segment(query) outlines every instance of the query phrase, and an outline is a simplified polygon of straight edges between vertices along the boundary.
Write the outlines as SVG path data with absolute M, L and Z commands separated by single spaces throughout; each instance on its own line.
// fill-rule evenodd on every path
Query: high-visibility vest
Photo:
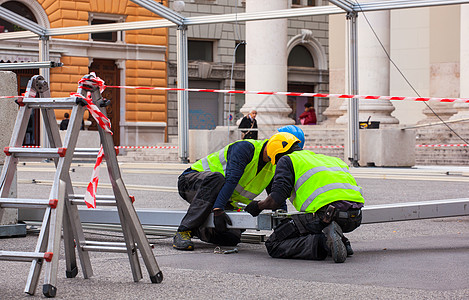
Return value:
M 347 164 L 338 158 L 319 154 L 306 150 L 299 150 L 287 155 L 291 158 L 295 175 L 295 185 L 290 200 L 295 208 L 301 212 L 313 213 L 322 207 L 333 202 L 341 200 L 364 203 L 364 199 L 362 195 L 362 191 L 349 171 Z
M 264 143 L 269 140 L 254 140 L 246 139 L 245 141 L 252 143 L 255 147 L 255 151 L 252 159 L 245 168 L 244 172 L 237 185 L 231 197 L 231 201 L 248 204 L 266 188 L 274 176 L 275 168 L 271 163 L 266 163 L 265 165 L 259 173 L 257 173 L 258 167 L 259 157 L 263 155 L 261 152 Z M 206 157 L 199 160 L 191 166 L 192 169 L 200 172 L 203 171 L 219 172 L 225 176 L 227 162 L 226 160 L 229 147 L 235 143 L 232 143 L 220 150 L 211 154 Z M 237 208 L 236 202 L 231 204 Z

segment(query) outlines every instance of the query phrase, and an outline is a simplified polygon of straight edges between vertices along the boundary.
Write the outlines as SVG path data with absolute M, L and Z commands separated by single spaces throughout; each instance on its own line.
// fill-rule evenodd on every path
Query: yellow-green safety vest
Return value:
M 301 150 L 288 154 L 292 162 L 295 174 L 295 185 L 290 200 L 295 208 L 301 212 L 314 213 L 320 208 L 335 201 L 343 200 L 364 203 L 364 199 L 362 195 L 362 188 L 358 186 L 354 178 L 350 173 L 347 164 L 338 158 L 319 154 L 306 150 Z
M 266 188 L 274 176 L 275 168 L 271 163 L 266 163 L 265 165 L 259 173 L 257 173 L 258 167 L 259 157 L 263 155 L 261 152 L 263 145 L 269 140 L 254 140 L 246 139 L 245 141 L 252 143 L 255 147 L 255 151 L 252 159 L 245 168 L 244 172 L 237 185 L 230 199 L 233 202 L 240 202 L 246 204 L 248 204 Z M 199 160 L 191 166 L 192 169 L 200 172 L 205 171 L 218 172 L 226 176 L 225 174 L 227 163 L 227 154 L 230 146 L 241 141 L 237 141 L 228 145 L 222 149 L 209 155 L 206 157 Z M 233 207 L 237 208 L 236 203 L 232 203 Z

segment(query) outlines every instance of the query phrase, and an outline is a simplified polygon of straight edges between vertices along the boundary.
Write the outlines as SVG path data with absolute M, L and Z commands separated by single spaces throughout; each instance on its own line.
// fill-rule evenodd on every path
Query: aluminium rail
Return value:
M 427 219 L 452 217 L 469 215 L 469 198 L 436 200 L 373 205 L 365 206 L 362 210 L 363 215 L 362 224 L 367 224 Z M 237 228 L 259 230 L 272 230 L 281 219 L 292 215 L 292 213 L 272 212 L 263 212 L 258 218 L 253 218 L 249 213 L 243 212 L 227 212 L 231 219 L 233 224 L 230 228 Z M 169 210 L 147 209 L 136 209 L 137 213 L 142 225 L 149 226 L 160 226 L 177 227 L 186 213 L 185 209 L 174 211 Z M 119 224 L 119 219 L 116 210 L 107 208 L 99 208 L 95 209 L 79 209 L 80 218 L 82 223 Z M 20 209 L 19 214 L 19 219 L 26 221 L 37 221 L 42 219 L 42 216 L 35 211 L 24 209 Z M 213 228 L 213 216 L 209 215 L 206 225 Z

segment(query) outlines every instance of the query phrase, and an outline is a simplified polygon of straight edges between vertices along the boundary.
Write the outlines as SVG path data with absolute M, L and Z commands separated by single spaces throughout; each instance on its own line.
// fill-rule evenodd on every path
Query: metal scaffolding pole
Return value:
M 180 90 L 177 92 L 178 106 L 178 125 L 179 155 L 182 163 L 188 163 L 188 146 L 189 116 L 188 109 L 189 111 L 188 94 L 188 90 Z M 177 87 L 181 89 L 188 89 L 188 59 L 187 36 L 187 26 L 182 25 L 177 28 Z
M 348 73 L 349 93 L 353 95 L 358 95 L 358 64 L 357 25 L 357 12 L 351 12 L 347 14 L 348 36 L 349 43 L 348 56 L 348 61 L 349 71 Z M 348 144 L 348 157 L 353 167 L 358 167 L 359 155 L 359 122 L 358 118 L 359 114 L 359 98 L 351 98 L 348 103 L 348 136 L 347 140 Z
M 140 6 L 174 23 L 178 25 L 183 25 L 184 17 L 160 3 L 156 2 L 152 0 L 131 0 L 131 1 Z
M 50 68 L 59 67 L 63 66 L 63 63 L 58 63 L 51 61 L 45 61 L 41 62 L 35 62 L 15 63 L 1 63 L 0 66 L 0 70 L 5 70 L 24 69 L 31 69 L 46 68 Z

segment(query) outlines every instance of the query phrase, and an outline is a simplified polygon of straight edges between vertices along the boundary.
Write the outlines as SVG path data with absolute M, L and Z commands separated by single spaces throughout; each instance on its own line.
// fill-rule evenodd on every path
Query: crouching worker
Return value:
M 348 166 L 338 158 L 317 154 L 307 150 L 303 150 L 297 145 L 299 140 L 290 133 L 280 132 L 271 137 L 267 145 L 267 152 L 272 164 L 277 164 L 270 195 L 264 200 L 251 202 L 244 210 L 257 217 L 262 210 L 278 208 L 289 198 L 296 210 L 305 214 L 294 214 L 291 219 L 285 219 L 277 226 L 265 244 L 270 256 L 277 258 L 295 258 L 300 259 L 323 260 L 330 254 L 336 263 L 341 263 L 345 261 L 347 256 L 353 254 L 350 242 L 344 237 L 343 232 L 350 232 L 360 226 L 362 217 L 361 210 L 364 204 L 364 199 L 361 193 L 361 189 L 349 172 Z
M 269 186 L 275 171 L 275 166 L 270 163 L 266 151 L 267 140 L 247 140 L 231 143 L 219 151 L 211 154 L 195 163 L 178 177 L 178 190 L 181 197 L 191 204 L 181 222 L 176 234 L 173 239 L 173 248 L 180 250 L 194 250 L 194 244 L 190 237 L 196 236 L 203 241 L 223 246 L 236 246 L 240 241 L 242 230 L 238 229 L 228 229 L 226 225 L 232 225 L 230 218 L 225 211 L 239 208 L 238 202 L 247 204 Z M 202 227 L 206 220 L 213 211 L 215 228 Z M 266 192 L 271 192 L 269 187 Z

